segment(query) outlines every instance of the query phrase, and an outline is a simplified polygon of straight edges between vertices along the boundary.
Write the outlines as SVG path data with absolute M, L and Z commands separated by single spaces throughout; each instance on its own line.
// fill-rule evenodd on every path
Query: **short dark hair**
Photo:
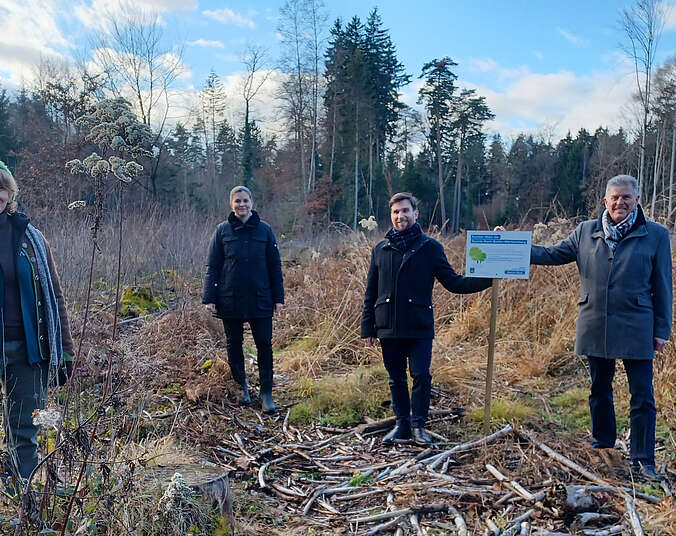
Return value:
M 412 206 L 413 210 L 417 210 L 417 200 L 411 193 L 407 192 L 400 192 L 395 194 L 390 198 L 389 203 L 389 207 L 391 208 L 393 204 L 403 201 L 408 200 Z

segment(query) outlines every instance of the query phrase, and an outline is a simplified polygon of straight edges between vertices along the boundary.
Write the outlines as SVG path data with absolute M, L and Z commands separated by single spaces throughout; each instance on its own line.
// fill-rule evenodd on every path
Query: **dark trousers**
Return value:
M 245 320 L 231 319 L 223 319 L 224 330 L 226 335 L 226 344 L 229 364 L 233 378 L 241 385 L 245 385 L 246 377 L 243 350 L 243 331 L 244 321 L 249 323 L 257 350 L 257 357 L 261 390 L 264 392 L 272 390 L 273 372 L 272 327 L 272 317 Z
M 431 361 L 432 339 L 403 339 L 380 339 L 384 364 L 389 376 L 389 383 L 392 399 L 392 404 L 397 424 L 401 426 L 423 427 L 426 421 L 429 409 L 431 385 L 430 365 Z M 411 397 L 409 398 L 407 370 L 407 360 L 413 382 Z
M 38 409 L 43 409 L 46 401 L 48 370 L 47 364 L 31 365 L 28 361 L 26 342 L 22 341 L 4 341 L 3 372 L 1 379 L 4 405 L 5 439 L 5 448 L 21 477 L 28 478 L 38 463 L 38 443 L 37 438 L 40 427 L 33 424 L 33 410 Z
M 624 359 L 623 363 L 627 376 L 631 396 L 630 400 L 631 458 L 633 462 L 639 462 L 654 465 L 656 411 L 653 387 L 653 360 Z M 613 448 L 616 440 L 616 421 L 614 407 L 612 383 L 615 372 L 615 360 L 588 356 L 591 380 L 591 390 L 589 401 L 592 425 L 593 447 L 602 448 Z

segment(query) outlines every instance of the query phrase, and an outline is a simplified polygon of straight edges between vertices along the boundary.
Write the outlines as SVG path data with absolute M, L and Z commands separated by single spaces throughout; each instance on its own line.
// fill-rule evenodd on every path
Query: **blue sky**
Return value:
M 488 128 L 508 138 L 523 130 L 557 138 L 580 128 L 631 126 L 633 121 L 630 99 L 634 86 L 630 65 L 621 55 L 619 45 L 623 38 L 618 21 L 620 10 L 632 3 L 625 1 L 475 1 L 389 0 L 378 3 L 353 0 L 327 3 L 327 29 L 337 17 L 347 20 L 357 14 L 363 21 L 376 5 L 413 83 L 403 90 L 403 100 L 413 105 L 420 82 L 416 81 L 423 63 L 436 57 L 451 56 L 456 62 L 460 85 L 478 89 L 497 116 Z M 178 109 L 186 110 L 211 68 L 224 79 L 233 96 L 232 113 L 236 118 L 238 77 L 242 74 L 241 55 L 247 43 L 261 45 L 268 49 L 268 68 L 275 70 L 279 44 L 276 34 L 277 18 L 282 1 L 135 0 L 132 9 L 154 9 L 160 14 L 167 39 L 175 44 L 184 43 L 183 56 L 185 74 L 176 84 Z M 0 40 L 0 84 L 13 89 L 23 82 L 30 83 L 40 57 L 67 59 L 81 57 L 90 36 L 102 23 L 102 10 L 119 10 L 120 0 L 0 0 L 0 18 L 6 21 Z M 676 8 L 670 8 L 658 52 L 658 64 L 676 52 Z M 275 123 L 274 75 L 256 105 L 262 122 Z

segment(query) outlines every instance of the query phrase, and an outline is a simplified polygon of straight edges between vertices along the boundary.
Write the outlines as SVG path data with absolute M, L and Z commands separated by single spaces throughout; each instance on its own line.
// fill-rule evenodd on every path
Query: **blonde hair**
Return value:
M 6 209 L 7 213 L 11 215 L 15 213 L 17 209 L 17 204 L 16 199 L 18 195 L 18 186 L 14 178 L 9 170 L 3 166 L 4 167 L 0 167 L 0 188 L 6 189 L 9 193 L 9 200 Z

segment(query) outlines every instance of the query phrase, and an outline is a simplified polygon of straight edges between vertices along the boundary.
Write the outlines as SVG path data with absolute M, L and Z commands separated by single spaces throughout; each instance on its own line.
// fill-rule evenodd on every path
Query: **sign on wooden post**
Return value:
M 491 303 L 491 311 L 485 396 L 484 405 L 484 421 L 483 426 L 485 434 L 489 431 L 496 334 L 499 286 L 499 279 L 529 279 L 531 236 L 531 231 L 467 231 L 465 275 L 469 277 L 492 278 Z

